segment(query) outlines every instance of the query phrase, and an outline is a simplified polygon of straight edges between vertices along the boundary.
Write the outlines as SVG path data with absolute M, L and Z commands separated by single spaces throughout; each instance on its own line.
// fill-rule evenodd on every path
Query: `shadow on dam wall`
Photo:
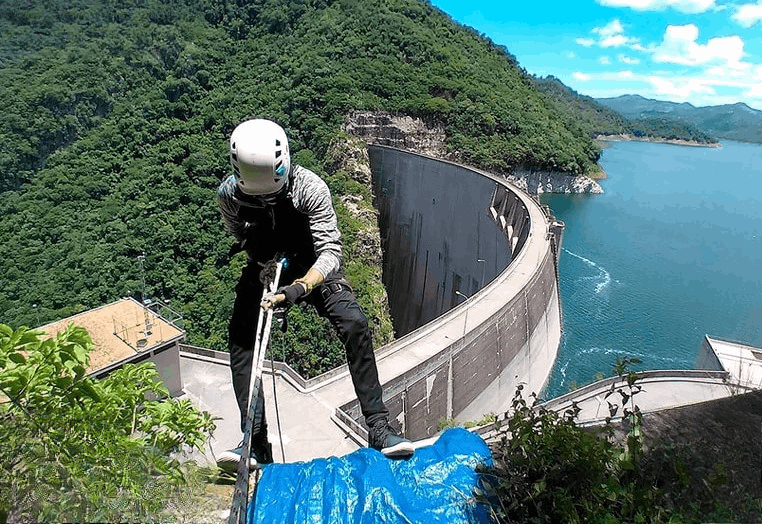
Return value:
M 384 282 L 387 288 L 394 325 L 399 339 L 377 350 L 377 361 L 385 402 L 392 418 L 409 438 L 418 439 L 436 434 L 443 419 L 464 422 L 507 410 L 518 385 L 523 383 L 526 392 L 540 393 L 548 380 L 560 342 L 562 318 L 558 290 L 557 258 L 564 226 L 527 194 L 501 178 L 456 164 L 383 146 L 370 145 L 369 153 L 384 254 Z M 361 437 L 368 435 L 356 400 L 350 400 L 335 410 L 336 419 Z
M 373 178 L 376 209 L 380 212 L 379 223 L 383 254 L 383 281 L 388 293 L 390 308 L 397 336 L 403 336 L 441 315 L 477 292 L 512 261 L 511 243 L 519 251 L 530 228 L 527 209 L 514 194 L 504 190 L 498 197 L 495 182 L 460 166 L 388 148 L 369 146 L 369 154 Z M 520 225 L 509 234 L 495 222 L 494 204 L 499 197 L 498 207 L 503 205 L 513 212 Z

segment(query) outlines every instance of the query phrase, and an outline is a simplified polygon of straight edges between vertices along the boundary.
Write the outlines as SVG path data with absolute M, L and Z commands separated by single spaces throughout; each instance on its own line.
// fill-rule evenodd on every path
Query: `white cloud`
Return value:
M 736 7 L 736 11 L 731 18 L 745 28 L 749 28 L 762 20 L 762 0 L 758 0 L 756 4 L 751 3 L 749 4 L 744 4 Z
M 572 51 L 568 51 L 565 53 L 565 57 L 568 59 L 572 59 L 576 58 L 577 55 L 573 52 Z
M 762 84 L 756 84 L 749 87 L 749 89 L 744 93 L 744 97 L 749 98 L 756 99 L 760 99 L 762 102 Z
M 576 43 L 584 47 L 592 47 L 597 42 L 593 39 L 579 38 L 575 40 Z
M 615 47 L 620 47 L 629 45 L 633 46 L 638 44 L 637 40 L 626 36 L 624 27 L 618 19 L 614 19 L 608 24 L 602 27 L 595 28 L 591 31 L 599 36 L 598 44 L 602 47 L 606 48 Z
M 599 4 L 612 7 L 628 7 L 636 10 L 645 11 L 656 11 L 671 8 L 684 13 L 702 13 L 715 7 L 715 0 L 598 0 Z
M 716 91 L 710 86 L 701 80 L 696 78 L 691 78 L 686 81 L 676 81 L 658 77 L 650 77 L 649 80 L 656 91 L 657 95 L 661 95 L 686 99 L 694 95 L 715 95 Z
M 618 54 L 617 58 L 620 62 L 629 65 L 638 65 L 640 62 L 640 60 L 633 58 L 623 54 Z
M 699 32 L 698 27 L 692 24 L 681 26 L 668 26 L 665 32 L 662 43 L 654 49 L 653 58 L 655 62 L 670 63 L 693 66 L 704 65 L 725 65 L 733 69 L 745 69 L 749 65 L 742 62 L 744 55 L 744 42 L 739 36 L 719 37 L 709 39 L 706 45 L 697 43 Z
M 594 28 L 593 32 L 602 36 L 602 37 L 606 37 L 615 35 L 620 34 L 624 32 L 624 28 L 621 23 L 618 19 L 615 19 L 605 26 L 598 28 Z
M 602 65 L 609 65 L 611 64 L 611 60 L 609 56 L 605 55 L 598 57 L 598 62 Z
M 605 48 L 614 47 L 621 47 L 626 45 L 630 41 L 627 37 L 623 35 L 613 35 L 603 39 L 599 42 L 600 46 Z
M 661 71 L 643 75 L 627 70 L 592 73 L 575 73 L 574 79 L 586 83 L 580 90 L 589 96 L 605 98 L 630 93 L 637 93 L 648 98 L 662 99 L 677 102 L 689 102 L 696 106 L 709 106 L 744 102 L 757 109 L 762 109 L 762 65 L 756 65 L 740 72 L 743 76 L 737 78 L 728 74 L 713 75 L 709 72 L 719 73 L 721 68 L 714 68 L 692 74 L 678 74 L 668 71 Z

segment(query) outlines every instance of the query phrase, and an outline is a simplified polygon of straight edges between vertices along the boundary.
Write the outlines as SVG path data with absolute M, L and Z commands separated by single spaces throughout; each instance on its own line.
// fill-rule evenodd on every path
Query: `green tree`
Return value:
M 201 449 L 214 427 L 211 416 L 194 408 L 188 400 L 168 399 L 169 393 L 163 385 L 153 364 L 128 365 L 100 381 L 86 374 L 93 343 L 86 331 L 72 325 L 53 338 L 41 338 L 42 332 L 0 325 L 0 441 L 0 523 L 10 518 L 33 521 L 81 522 L 138 520 L 151 521 L 160 513 L 170 492 L 182 484 L 187 467 L 178 461 L 179 455 L 192 448 Z

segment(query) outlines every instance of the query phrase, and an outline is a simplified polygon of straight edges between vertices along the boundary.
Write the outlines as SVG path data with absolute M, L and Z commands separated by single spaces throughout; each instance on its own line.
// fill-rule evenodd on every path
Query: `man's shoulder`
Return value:
M 294 181 L 293 192 L 295 196 L 299 195 L 304 197 L 313 196 L 317 193 L 324 194 L 329 192 L 326 182 L 314 172 L 302 166 L 294 165 Z
M 217 194 L 218 192 L 218 197 L 224 198 L 229 198 L 233 196 L 235 192 L 237 185 L 234 175 L 229 175 L 222 181 L 218 187 Z
M 313 180 L 317 180 L 324 183 L 324 182 L 316 173 L 311 170 L 300 165 L 294 165 L 294 179 L 299 180 L 312 182 Z

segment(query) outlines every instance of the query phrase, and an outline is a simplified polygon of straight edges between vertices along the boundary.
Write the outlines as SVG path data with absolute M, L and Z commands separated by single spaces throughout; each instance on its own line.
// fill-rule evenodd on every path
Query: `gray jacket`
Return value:
M 341 269 L 342 259 L 341 240 L 330 192 L 325 182 L 313 172 L 301 166 L 294 165 L 290 179 L 290 186 L 287 198 L 290 198 L 295 209 L 307 217 L 314 247 L 317 258 L 312 267 L 325 277 Z M 242 205 L 236 193 L 237 184 L 234 176 L 230 175 L 220 185 L 217 193 L 219 206 L 225 229 L 239 241 L 244 240 L 247 227 L 247 222 L 238 216 Z

